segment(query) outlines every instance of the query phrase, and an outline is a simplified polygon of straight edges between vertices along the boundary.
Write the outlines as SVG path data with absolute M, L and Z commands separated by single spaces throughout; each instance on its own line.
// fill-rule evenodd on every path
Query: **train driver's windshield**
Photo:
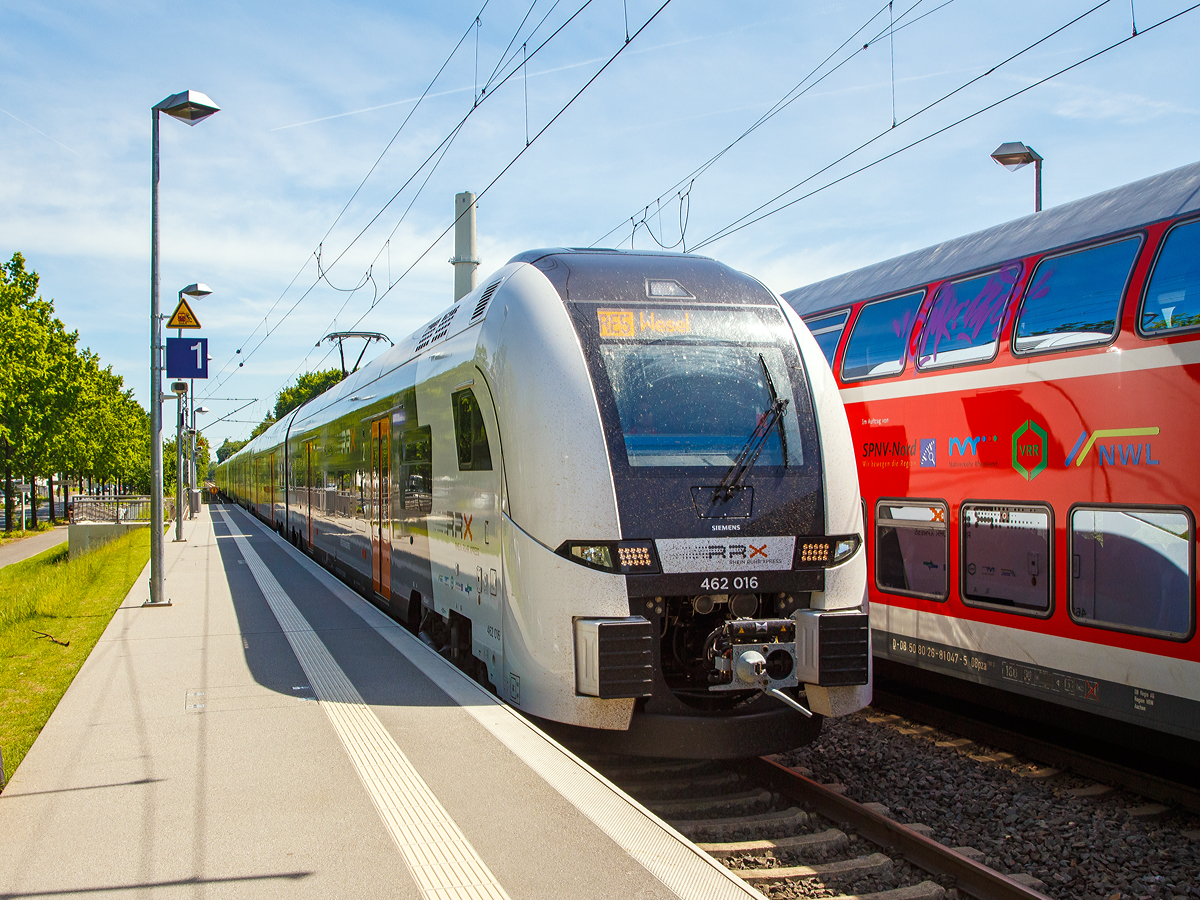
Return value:
M 803 450 L 794 397 L 783 354 L 778 347 L 750 344 L 651 341 L 602 345 L 601 354 L 613 391 L 630 466 L 731 467 L 777 398 L 787 401 L 781 421 L 767 435 L 757 459 L 757 466 L 803 466 Z

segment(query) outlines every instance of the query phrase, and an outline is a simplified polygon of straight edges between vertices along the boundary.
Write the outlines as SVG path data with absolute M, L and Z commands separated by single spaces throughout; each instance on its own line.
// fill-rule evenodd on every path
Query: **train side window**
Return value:
M 492 465 L 489 446 L 482 414 L 472 389 L 467 388 L 452 394 L 451 400 L 455 426 L 458 466 L 460 471 L 491 471 Z
M 838 344 L 849 314 L 849 310 L 844 310 L 827 315 L 822 315 L 804 320 L 816 340 L 828 363 L 832 368 Z
M 1077 623 L 1116 630 L 1141 632 L 1178 640 L 1189 638 L 1193 628 L 1195 539 L 1193 522 L 1188 512 L 1176 509 L 1098 508 L 1074 508 L 1071 515 L 1071 617 Z
M 1014 333 L 1013 350 L 1018 354 L 1052 351 L 1108 342 L 1116 334 L 1120 304 L 1141 244 L 1141 236 L 1041 260 L 1029 282 Z
M 402 508 L 420 515 L 430 513 L 432 506 L 432 430 L 430 425 L 408 429 L 400 433 L 399 439 L 401 458 L 400 480 L 402 484 Z
M 1150 277 L 1139 319 L 1139 332 L 1145 336 L 1158 336 L 1164 333 L 1200 327 L 1200 220 L 1171 228 L 1166 236 Z
M 922 597 L 928 599 L 945 600 L 948 592 L 947 506 L 942 500 L 879 500 L 875 508 L 875 577 L 877 589 L 885 592 Z
M 964 503 L 960 511 L 962 564 L 961 569 L 962 594 L 964 602 L 970 605 L 1001 606 L 1011 611 L 1048 616 L 1051 611 L 1051 509 L 1047 506 Z
M 956 282 L 944 282 L 938 290 L 923 329 L 917 366 L 922 370 L 991 360 L 995 356 L 1001 329 L 1010 298 L 1021 273 L 1021 264 L 1013 263 L 992 272 Z
M 925 291 L 916 292 L 869 303 L 861 309 L 853 326 L 842 364 L 842 380 L 849 381 L 894 375 L 903 371 L 907 356 L 907 342 Z

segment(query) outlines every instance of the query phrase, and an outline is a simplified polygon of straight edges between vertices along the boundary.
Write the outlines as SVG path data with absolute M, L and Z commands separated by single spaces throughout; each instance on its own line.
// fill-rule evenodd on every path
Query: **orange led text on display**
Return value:
M 597 311 L 601 338 L 632 338 L 642 334 L 652 334 L 658 336 L 677 334 L 688 334 L 692 332 L 690 314 L 685 311 L 681 318 L 666 317 L 655 311 L 601 310 Z

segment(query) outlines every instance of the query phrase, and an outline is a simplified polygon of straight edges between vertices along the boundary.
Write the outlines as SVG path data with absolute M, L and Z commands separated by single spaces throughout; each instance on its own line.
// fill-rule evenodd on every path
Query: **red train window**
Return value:
M 1050 615 L 1052 595 L 1051 512 L 1049 507 L 1038 505 L 963 503 L 960 512 L 961 538 L 961 580 L 963 601 L 969 605 L 998 606 L 1011 611 L 1045 615 Z
M 1194 531 L 1189 515 L 1181 510 L 1146 508 L 1074 508 L 1071 514 L 1071 616 L 1077 623 L 1119 630 L 1141 632 L 1174 639 L 1187 639 L 1193 627 Z
M 881 500 L 876 504 L 875 536 L 875 571 L 877 588 L 885 592 L 945 601 L 948 593 L 947 505 L 941 500 L 904 499 L 900 500 Z

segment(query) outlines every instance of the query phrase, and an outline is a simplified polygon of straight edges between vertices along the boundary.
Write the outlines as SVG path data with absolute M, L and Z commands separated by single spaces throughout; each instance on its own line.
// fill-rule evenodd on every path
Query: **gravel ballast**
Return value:
M 842 784 L 851 800 L 884 803 L 898 821 L 928 824 L 935 839 L 951 847 L 972 847 L 982 852 L 982 862 L 1006 874 L 1028 873 L 1045 883 L 1044 892 L 1052 897 L 1075 900 L 1168 900 L 1174 898 L 1200 898 L 1200 817 L 1172 810 L 1145 815 L 1146 800 L 1118 789 L 1093 798 L 1077 797 L 1067 792 L 1092 783 L 1067 773 L 1037 778 L 1037 767 L 1010 759 L 1007 764 L 988 760 L 989 748 L 974 746 L 967 753 L 935 744 L 957 737 L 915 726 L 902 720 L 867 721 L 881 714 L 869 709 L 860 714 L 825 721 L 822 734 L 813 745 L 780 757 L 784 765 L 808 767 L 818 782 Z

